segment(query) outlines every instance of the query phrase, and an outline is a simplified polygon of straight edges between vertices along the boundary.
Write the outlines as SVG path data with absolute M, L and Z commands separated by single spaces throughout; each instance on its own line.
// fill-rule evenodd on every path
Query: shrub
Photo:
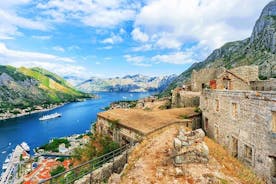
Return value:
M 62 166 L 60 165 L 55 168 L 50 172 L 51 176 L 54 176 L 65 171 L 66 169 Z
M 184 115 L 180 115 L 180 118 L 183 119 L 188 119 L 188 117 L 185 113 Z
M 194 112 L 199 113 L 201 113 L 201 109 L 198 107 L 196 107 L 194 111 Z
M 262 80 L 267 80 L 267 76 L 265 76 L 259 75 L 259 79 Z

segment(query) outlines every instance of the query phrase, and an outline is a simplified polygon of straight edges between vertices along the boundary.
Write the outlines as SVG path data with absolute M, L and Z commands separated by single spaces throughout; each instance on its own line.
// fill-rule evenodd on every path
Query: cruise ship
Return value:
M 38 119 L 41 121 L 43 121 L 56 118 L 61 117 L 61 114 L 59 113 L 54 113 L 52 114 L 46 115 L 41 117 L 41 118 Z

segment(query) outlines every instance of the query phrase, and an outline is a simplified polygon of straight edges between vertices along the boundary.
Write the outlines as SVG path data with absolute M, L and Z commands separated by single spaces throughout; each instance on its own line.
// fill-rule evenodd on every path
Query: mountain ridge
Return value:
M 173 81 L 175 79 L 176 75 L 172 75 L 160 77 L 155 77 L 157 76 L 152 77 L 139 74 L 134 74 L 136 75 L 126 75 L 122 77 L 113 77 L 106 78 L 92 77 L 76 86 L 76 88 L 82 91 L 87 92 L 99 91 L 118 92 L 136 92 L 157 91 L 161 91 L 165 89 L 169 83 Z

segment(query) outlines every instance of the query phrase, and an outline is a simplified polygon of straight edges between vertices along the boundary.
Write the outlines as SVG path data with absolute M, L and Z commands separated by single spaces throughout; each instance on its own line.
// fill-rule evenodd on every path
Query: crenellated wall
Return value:
M 276 79 L 274 78 L 272 78 L 268 80 L 262 80 L 252 81 L 251 80 L 250 85 L 252 89 L 252 90 L 261 91 L 276 91 Z

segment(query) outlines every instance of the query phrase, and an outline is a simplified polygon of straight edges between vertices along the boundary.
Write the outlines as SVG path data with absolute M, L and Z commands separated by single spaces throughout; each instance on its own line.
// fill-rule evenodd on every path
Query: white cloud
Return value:
M 121 28 L 120 27 L 119 34 L 124 35 L 122 34 L 126 34 L 126 33 L 125 29 Z
M 230 0 L 179 0 L 154 0 L 147 3 L 136 17 L 134 26 L 134 30 L 143 30 L 143 34 L 148 35 L 148 41 L 155 44 L 156 47 L 163 49 L 180 49 L 182 45 L 188 42 L 198 42 L 212 49 L 222 46 L 225 42 L 243 39 L 250 35 L 254 24 L 260 14 L 262 8 L 271 0 Z
M 64 0 L 50 0 L 47 2 L 37 4 L 37 8 L 42 10 L 44 14 L 51 16 L 54 21 L 60 22 L 72 19 L 78 20 L 86 25 L 93 27 L 102 28 L 109 28 L 114 27 L 125 21 L 132 20 L 134 19 L 136 13 L 136 9 L 140 7 L 140 3 L 130 3 L 126 1 L 119 0 L 109 1 L 111 0 L 91 1 L 80 0 L 68 1 L 64 2 Z
M 132 50 L 136 52 L 143 51 L 148 51 L 153 49 L 153 48 L 152 44 L 143 44 L 145 45 L 136 46 L 138 47 L 133 47 Z
M 82 21 L 85 24 L 92 27 L 99 27 L 108 28 L 113 27 L 121 23 L 122 22 L 133 19 L 135 15 L 135 12 L 132 10 L 126 10 L 120 9 L 122 10 L 101 10 L 98 12 L 94 14 L 89 15 L 83 18 Z
M 162 49 L 180 49 L 181 45 L 183 44 L 182 42 L 178 40 L 173 38 L 174 37 L 164 36 L 162 35 L 158 40 L 156 43 L 156 47 L 157 46 Z
M 161 63 L 159 62 L 174 64 L 188 64 L 192 63 L 197 62 L 196 60 L 192 59 L 193 57 L 193 53 L 191 52 L 178 52 L 174 53 L 161 55 L 157 55 L 152 57 L 151 60 L 152 61 L 156 63 Z
M 21 51 L 8 49 L 5 44 L 1 43 L 0 44 L 0 65 L 11 65 L 17 67 L 22 67 L 20 66 L 29 67 L 41 67 L 58 74 L 58 75 L 65 76 L 75 76 L 79 77 L 88 78 L 92 75 L 91 74 L 85 67 L 77 65 L 76 64 L 73 59 L 65 57 L 61 57 L 53 55 L 41 53 Z
M 148 67 L 152 65 L 150 64 L 145 62 L 146 58 L 143 56 L 138 56 L 124 55 L 124 57 L 126 60 L 128 62 L 134 65 L 139 66 Z
M 149 39 L 148 35 L 142 32 L 141 32 L 139 28 L 135 28 L 132 32 L 131 34 L 134 40 L 142 42 L 147 42 Z
M 1 19 L 0 20 L 0 39 L 4 40 L 5 39 L 12 39 L 16 36 L 20 36 L 23 34 L 17 29 L 19 28 L 23 28 L 27 29 L 45 31 L 49 29 L 50 27 L 48 24 L 42 21 L 34 19 L 29 18 L 25 18 L 19 15 L 17 7 L 22 5 L 26 5 L 31 2 L 29 1 L 31 0 L 20 0 L 16 1 L 12 0 L 13 1 L 6 1 L 0 2 L 0 15 Z
M 32 38 L 42 40 L 50 40 L 52 37 L 53 36 L 47 35 L 33 35 Z
M 8 49 L 4 43 L 0 43 L 0 55 L 1 59 L 7 61 L 5 62 L 15 61 L 26 62 L 24 63 L 29 62 L 36 61 L 36 62 L 40 61 L 57 62 L 70 62 L 68 63 L 76 62 L 72 59 L 67 57 L 61 57 L 54 55 L 36 52 L 31 52 L 23 51 Z
M 53 50 L 60 52 L 64 52 L 65 50 L 63 47 L 59 46 L 55 46 L 54 45 Z
M 69 51 L 76 50 L 80 50 L 81 48 L 79 46 L 75 45 L 72 45 L 67 48 Z
M 100 50 L 109 50 L 113 48 L 111 45 L 109 45 L 107 46 L 102 47 L 96 49 Z
M 108 44 L 114 44 L 123 42 L 123 40 L 121 36 L 117 35 L 116 36 L 113 32 L 110 37 L 105 39 L 102 41 L 101 42 L 101 43 Z

